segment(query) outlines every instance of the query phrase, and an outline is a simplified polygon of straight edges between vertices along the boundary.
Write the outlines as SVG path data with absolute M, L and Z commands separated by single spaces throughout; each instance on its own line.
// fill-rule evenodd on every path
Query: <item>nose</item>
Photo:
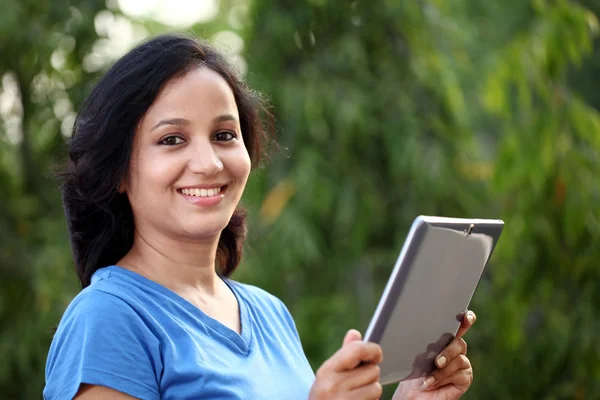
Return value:
M 224 167 L 218 153 L 214 147 L 213 143 L 209 140 L 200 140 L 202 141 L 197 141 L 195 146 L 189 146 L 193 149 L 189 162 L 189 168 L 193 173 L 202 174 L 206 176 L 212 176 L 223 170 Z

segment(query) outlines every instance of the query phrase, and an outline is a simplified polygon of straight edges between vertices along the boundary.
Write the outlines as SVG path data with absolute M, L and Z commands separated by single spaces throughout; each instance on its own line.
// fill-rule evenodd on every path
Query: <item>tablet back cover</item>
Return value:
M 382 345 L 384 359 L 381 365 L 381 384 L 387 384 L 428 375 L 435 369 L 434 359 L 439 353 L 454 337 L 503 228 L 503 222 L 499 220 L 462 219 L 420 216 L 415 220 L 364 339 Z

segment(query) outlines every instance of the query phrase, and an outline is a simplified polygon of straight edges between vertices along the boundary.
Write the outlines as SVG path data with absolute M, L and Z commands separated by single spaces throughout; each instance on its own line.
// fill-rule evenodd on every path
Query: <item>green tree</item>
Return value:
M 134 20 L 122 14 L 114 4 L 109 9 L 105 0 L 52 0 L 36 1 L 26 0 L 15 2 L 1 1 L 0 28 L 0 357 L 4 362 L 0 366 L 0 397 L 4 399 L 39 399 L 44 383 L 44 371 L 47 354 L 55 327 L 66 307 L 78 290 L 55 173 L 63 166 L 67 158 L 65 140 L 70 135 L 74 114 L 98 77 L 119 54 L 115 49 L 115 42 L 124 42 L 125 37 L 115 37 L 110 28 L 119 25 L 131 28 L 134 40 L 172 29 L 146 18 Z M 230 27 L 225 12 L 212 20 L 191 28 L 200 36 L 209 37 Z M 224 0 L 221 4 L 227 9 L 233 5 Z
M 573 1 L 483 2 L 473 0 L 404 2 L 396 1 L 342 3 L 326 0 L 299 2 L 255 0 L 252 10 L 253 23 L 248 35 L 249 79 L 271 97 L 285 154 L 255 176 L 246 199 L 254 214 L 248 263 L 239 275 L 281 296 L 293 311 L 310 360 L 316 367 L 337 348 L 346 328 L 365 328 L 412 219 L 418 214 L 499 217 L 506 221 L 506 230 L 472 305 L 482 318 L 470 336 L 470 355 L 477 374 L 470 398 L 594 398 L 600 396 L 599 351 L 592 339 L 598 328 L 598 236 L 597 185 L 600 126 L 597 112 L 569 87 L 568 73 L 590 55 L 597 26 L 596 16 Z
M 0 371 L 0 392 L 3 398 L 39 398 L 44 380 L 44 364 L 53 329 L 73 292 L 74 279 L 64 221 L 56 182 L 50 179 L 57 164 L 64 159 L 64 135 L 72 118 L 72 111 L 80 102 L 94 76 L 83 68 L 83 59 L 97 38 L 93 18 L 99 10 L 105 7 L 104 2 L 90 0 L 73 5 L 71 1 L 25 1 L 4 3 L 0 15 L 0 71 L 4 104 L 0 129 L 0 293 L 0 357 L 3 361 Z
M 282 150 L 269 166 L 254 173 L 244 199 L 250 211 L 250 236 L 244 264 L 235 277 L 261 286 L 285 300 L 294 315 L 309 359 L 315 368 L 337 349 L 347 327 L 365 328 L 412 219 L 419 214 L 500 217 L 506 221 L 506 230 L 472 304 L 480 320 L 469 336 L 469 354 L 477 373 L 469 398 L 600 398 L 600 351 L 594 340 L 600 314 L 599 244 L 600 220 L 598 213 L 600 134 L 599 103 L 594 79 L 599 61 L 597 33 L 600 4 L 595 0 L 508 0 L 501 2 L 424 0 L 365 2 L 255 0 L 247 11 L 247 1 L 223 0 L 218 18 L 190 29 L 204 38 L 230 28 L 244 36 L 249 81 L 272 99 Z M 107 47 L 101 21 L 123 17 L 100 0 L 26 1 L 3 3 L 0 19 L 0 353 L 0 392 L 3 398 L 39 398 L 44 378 L 44 364 L 53 329 L 77 289 L 56 181 L 50 175 L 65 160 L 64 143 L 75 111 L 106 64 L 90 55 Z M 151 34 L 166 31 L 165 27 L 146 19 L 135 22 Z M 250 19 L 245 28 L 231 22 Z

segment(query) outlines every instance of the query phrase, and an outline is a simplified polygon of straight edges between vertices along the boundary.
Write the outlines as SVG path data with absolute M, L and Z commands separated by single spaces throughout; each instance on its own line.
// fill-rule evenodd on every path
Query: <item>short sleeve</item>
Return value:
M 149 327 L 133 308 L 123 300 L 111 294 L 96 290 L 84 290 L 70 304 L 62 318 L 50 348 L 46 366 L 46 385 L 43 395 L 45 400 L 64 399 L 73 399 L 82 383 L 104 386 L 140 399 L 159 399 L 158 379 L 162 370 L 160 354 L 160 343 Z
M 277 305 L 279 306 L 280 314 L 290 329 L 293 333 L 298 342 L 301 343 L 300 337 L 294 320 L 289 310 L 283 301 L 276 297 L 274 297 Z
M 298 332 L 297 327 L 293 318 L 288 308 L 283 301 L 278 298 L 273 296 L 278 306 L 280 315 L 295 339 L 294 343 L 294 347 L 296 348 L 298 358 L 304 360 L 308 372 L 314 380 L 314 374 L 304 352 L 302 342 Z

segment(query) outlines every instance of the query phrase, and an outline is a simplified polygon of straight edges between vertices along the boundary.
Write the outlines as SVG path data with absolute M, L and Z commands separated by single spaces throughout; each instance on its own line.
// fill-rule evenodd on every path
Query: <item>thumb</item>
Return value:
M 360 332 L 354 329 L 350 329 L 346 334 L 343 341 L 343 346 L 344 346 L 351 342 L 355 341 L 359 341 L 363 338 Z

